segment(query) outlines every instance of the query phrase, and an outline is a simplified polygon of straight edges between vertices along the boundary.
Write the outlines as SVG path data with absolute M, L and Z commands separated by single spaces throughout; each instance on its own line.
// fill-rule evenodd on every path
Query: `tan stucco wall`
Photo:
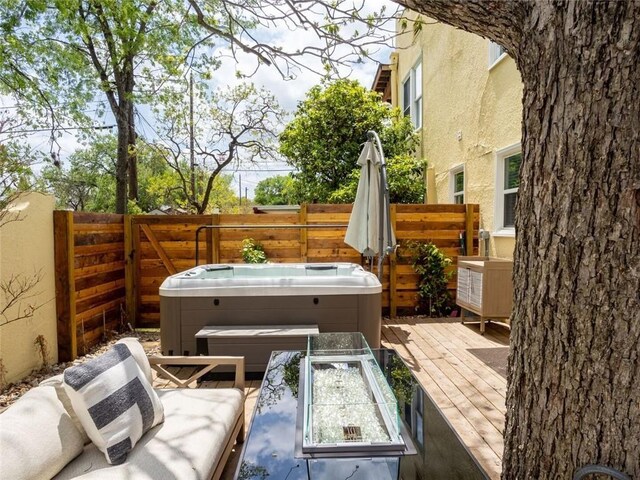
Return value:
M 42 360 L 34 344 L 36 337 L 41 334 L 45 337 L 49 353 L 49 362 L 57 362 L 57 344 L 55 298 L 55 276 L 53 226 L 54 197 L 37 193 L 22 194 L 10 207 L 10 213 L 18 215 L 20 220 L 11 222 L 0 227 L 0 282 L 5 284 L 12 278 L 32 278 L 40 272 L 41 279 L 32 291 L 34 295 L 0 317 L 0 356 L 6 370 L 6 380 L 10 382 L 17 381 L 41 366 Z M 16 318 L 17 312 L 23 312 L 28 305 L 38 307 L 31 318 L 6 323 L 9 319 Z M 0 291 L 0 305 L 7 305 L 7 300 Z
M 465 202 L 480 204 L 481 227 L 491 233 L 489 255 L 512 259 L 515 240 L 513 236 L 494 236 L 496 226 L 494 221 L 496 169 L 496 151 L 518 143 L 521 137 L 522 100 L 522 81 L 513 60 L 508 56 L 489 70 L 489 40 L 425 18 L 425 23 L 415 40 L 410 22 L 407 33 L 398 37 L 396 54 L 391 59 L 397 58 L 397 86 L 393 101 L 400 102 L 402 83 L 418 60 L 422 57 L 423 95 L 423 124 L 420 132 L 422 140 L 420 154 L 434 170 L 437 203 L 452 203 L 449 170 L 464 163 L 465 173 Z

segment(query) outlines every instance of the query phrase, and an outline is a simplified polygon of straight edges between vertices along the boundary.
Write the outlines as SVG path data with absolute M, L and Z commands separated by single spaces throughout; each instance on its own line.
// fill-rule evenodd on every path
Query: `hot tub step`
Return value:
M 245 355 L 245 370 L 249 372 L 262 372 L 266 369 L 272 350 L 300 350 L 306 348 L 308 335 L 315 335 L 319 333 L 318 325 L 254 326 L 233 325 L 235 326 L 206 326 L 196 333 L 197 353 L 204 355 Z

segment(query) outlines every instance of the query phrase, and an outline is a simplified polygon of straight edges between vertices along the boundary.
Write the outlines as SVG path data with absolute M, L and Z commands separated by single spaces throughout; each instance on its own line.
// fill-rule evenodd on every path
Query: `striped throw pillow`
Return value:
M 129 453 L 143 434 L 164 419 L 163 407 L 157 395 L 135 359 L 126 343 L 118 343 L 104 354 L 83 364 L 69 368 L 64 373 L 64 387 L 71 401 L 74 410 L 92 442 L 105 454 L 109 464 L 122 464 Z

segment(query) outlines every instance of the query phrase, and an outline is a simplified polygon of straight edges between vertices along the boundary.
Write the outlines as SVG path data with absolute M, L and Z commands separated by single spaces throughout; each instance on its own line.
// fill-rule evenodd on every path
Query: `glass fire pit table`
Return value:
M 360 334 L 323 334 L 310 338 L 307 351 L 273 351 L 264 377 L 235 477 L 240 480 L 340 480 L 488 479 L 487 475 L 469 452 L 429 396 L 421 387 L 399 355 L 392 349 L 369 349 Z

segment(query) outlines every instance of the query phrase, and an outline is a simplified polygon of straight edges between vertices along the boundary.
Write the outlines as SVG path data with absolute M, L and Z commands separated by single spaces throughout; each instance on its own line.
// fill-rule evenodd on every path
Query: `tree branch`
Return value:
M 12 276 L 6 281 L 0 283 L 0 292 L 2 303 L 0 306 L 0 326 L 5 324 L 32 317 L 35 311 L 44 305 L 36 305 L 27 301 L 37 296 L 40 292 L 34 291 L 36 287 L 43 278 L 42 270 L 40 270 L 30 277 L 22 275 Z M 13 315 L 9 315 L 10 310 L 15 309 Z M 22 302 L 27 302 L 26 306 L 22 306 Z
M 515 58 L 517 54 L 517 49 L 523 34 L 523 25 L 530 7 L 527 2 L 502 0 L 393 0 L 397 3 L 415 11 L 442 22 L 472 33 L 485 37 L 505 47 L 509 54 Z
M 195 0 L 189 0 L 189 3 L 196 13 L 198 24 L 210 32 L 229 41 L 232 45 L 236 45 L 241 48 L 244 52 L 249 53 L 254 55 L 267 65 L 271 65 L 271 61 L 269 59 L 253 48 L 245 44 L 233 35 L 212 25 L 205 20 L 204 14 Z

